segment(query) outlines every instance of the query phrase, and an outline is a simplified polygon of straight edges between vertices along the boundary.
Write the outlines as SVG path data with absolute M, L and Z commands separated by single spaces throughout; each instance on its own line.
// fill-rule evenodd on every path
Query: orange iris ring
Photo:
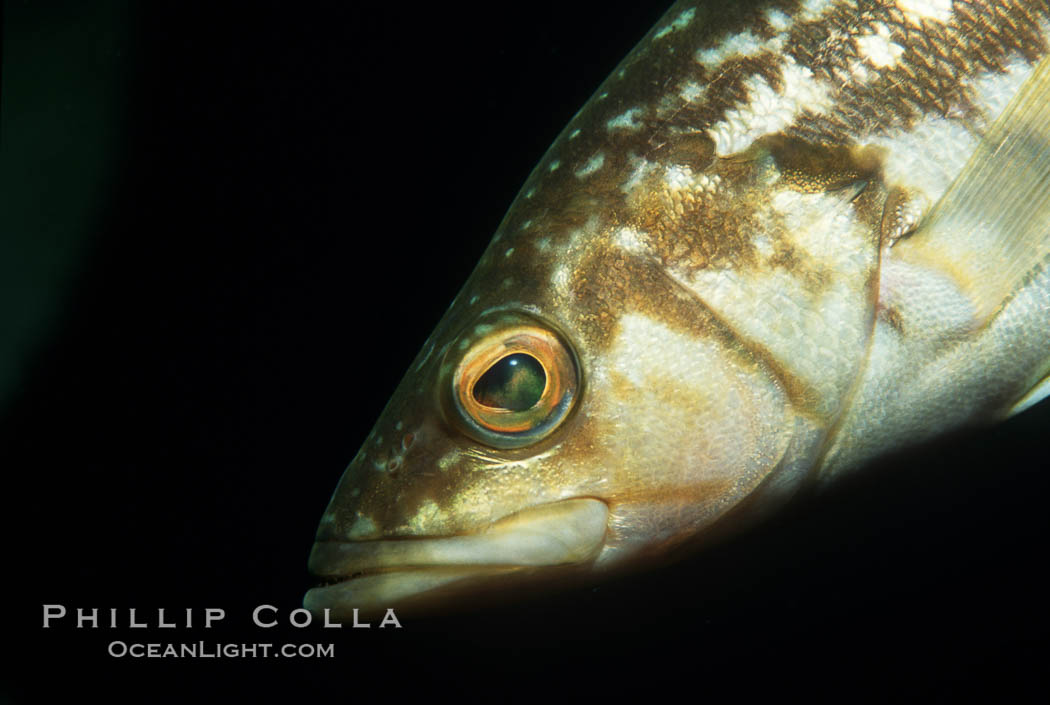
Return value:
M 502 446 L 515 439 L 531 442 L 544 436 L 556 427 L 571 405 L 565 403 L 567 394 L 570 401 L 574 401 L 574 391 L 578 383 L 575 363 L 572 354 L 553 332 L 535 326 L 523 325 L 501 330 L 477 341 L 458 365 L 453 379 L 454 395 L 462 417 L 467 425 L 483 433 L 481 440 Z M 495 364 L 507 356 L 521 353 L 533 357 L 543 369 L 546 379 L 543 391 L 535 404 L 527 410 L 516 411 L 485 406 L 474 397 L 474 385 Z

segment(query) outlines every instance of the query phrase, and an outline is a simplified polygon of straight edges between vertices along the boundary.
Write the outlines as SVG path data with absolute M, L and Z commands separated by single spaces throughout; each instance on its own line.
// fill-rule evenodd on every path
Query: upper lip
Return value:
M 422 593 L 439 585 L 473 576 L 483 576 L 518 568 L 579 564 L 594 559 L 604 543 L 609 509 L 603 501 L 591 498 L 572 498 L 525 509 L 502 519 L 475 533 L 438 537 L 388 539 L 353 542 L 320 541 L 314 544 L 309 561 L 309 570 L 319 576 L 348 578 L 343 583 L 311 589 L 304 601 L 309 609 L 367 607 Z

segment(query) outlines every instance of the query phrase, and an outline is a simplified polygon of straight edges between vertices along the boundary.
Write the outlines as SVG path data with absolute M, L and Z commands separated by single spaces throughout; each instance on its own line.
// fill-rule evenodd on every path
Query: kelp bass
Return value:
M 320 525 L 309 567 L 327 583 L 307 593 L 305 606 L 345 618 L 352 610 L 466 596 L 550 574 L 597 572 L 638 563 L 691 539 L 733 528 L 782 506 L 802 488 L 826 482 L 876 456 L 966 425 L 992 422 L 1029 407 L 1050 391 L 1050 64 L 1045 60 L 1050 13 L 1047 2 L 777 0 L 728 6 L 678 3 L 655 26 L 565 129 L 526 182 L 471 277 L 425 345 L 338 486 Z

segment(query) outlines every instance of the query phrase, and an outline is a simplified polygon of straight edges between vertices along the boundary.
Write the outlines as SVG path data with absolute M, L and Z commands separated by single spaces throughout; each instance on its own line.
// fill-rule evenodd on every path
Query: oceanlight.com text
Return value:
M 335 653 L 334 644 L 290 643 L 279 644 L 267 643 L 220 643 L 203 641 L 184 643 L 159 643 L 127 642 L 117 640 L 109 643 L 107 650 L 110 657 L 135 659 L 146 658 L 304 658 L 333 658 Z

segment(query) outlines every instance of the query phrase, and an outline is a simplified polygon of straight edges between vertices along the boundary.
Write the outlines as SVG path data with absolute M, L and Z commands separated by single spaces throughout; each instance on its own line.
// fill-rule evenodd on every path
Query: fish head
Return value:
M 668 180 L 687 178 L 664 167 L 635 195 L 647 203 L 628 205 L 618 183 L 630 178 L 630 163 L 625 161 L 610 204 L 601 184 L 575 184 L 569 196 L 539 207 L 528 183 L 477 268 L 411 366 L 361 450 L 349 465 L 321 521 L 309 568 L 330 583 L 309 591 L 306 606 L 345 616 L 348 610 L 467 595 L 490 583 L 610 570 L 653 560 L 712 526 L 799 460 L 800 415 L 792 409 L 790 386 L 761 351 L 738 339 L 729 325 L 669 275 L 654 233 L 660 218 L 678 218 Z M 763 157 L 725 168 L 748 171 L 747 180 L 759 179 L 768 165 Z M 746 255 L 725 252 L 726 263 Z
M 1046 97 L 1050 92 L 1045 3 L 871 3 L 823 2 L 674 5 L 571 121 L 526 182 L 472 275 L 424 347 L 338 486 L 318 530 L 309 568 L 328 583 L 307 593 L 305 607 L 346 619 L 354 610 L 450 596 L 472 598 L 493 584 L 634 566 L 776 508 L 809 482 L 818 484 L 883 452 L 977 420 L 1004 416 L 1048 395 L 1046 264 L 1050 259 Z
M 449 596 L 476 596 L 491 584 L 636 567 L 666 555 L 673 549 L 739 528 L 779 507 L 818 474 L 831 448 L 841 457 L 858 457 L 853 440 L 844 454 L 833 444 L 859 388 L 875 388 L 874 402 L 853 411 L 868 426 L 889 425 L 887 395 L 901 374 L 864 379 L 865 365 L 886 353 L 871 337 L 876 329 L 893 339 L 900 316 L 880 301 L 880 254 L 914 225 L 906 193 L 886 179 L 884 142 L 816 131 L 834 128 L 820 117 L 836 110 L 834 83 L 809 66 L 824 60 L 775 8 L 766 8 L 763 38 L 701 22 L 689 4 L 678 4 L 639 44 L 566 127 L 523 186 L 473 273 L 415 360 L 360 452 L 347 469 L 322 520 L 310 561 L 311 571 L 329 583 L 307 593 L 306 607 L 344 617 L 353 610 Z M 726 36 L 762 46 L 753 59 L 713 51 Z M 808 28 L 832 38 L 849 7 Z M 777 49 L 789 41 L 800 44 L 795 54 Z M 914 357 L 897 356 L 906 371 Z

